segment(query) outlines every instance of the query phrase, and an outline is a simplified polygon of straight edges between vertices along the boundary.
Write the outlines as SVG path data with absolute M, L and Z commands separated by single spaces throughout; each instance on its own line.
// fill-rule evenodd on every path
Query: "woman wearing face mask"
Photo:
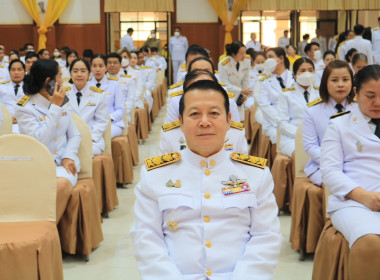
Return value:
M 136 108 L 144 109 L 144 102 L 143 104 L 144 98 L 144 92 L 145 88 L 144 77 L 144 73 L 142 72 L 137 64 L 137 56 L 136 54 L 128 53 L 129 66 L 127 67 L 128 75 L 131 75 L 132 77 L 136 82 L 136 89 L 134 99 L 135 104 L 134 102 Z
M 57 224 L 62 216 L 71 193 L 71 188 L 75 187 L 80 169 L 79 159 L 77 155 L 81 139 L 81 136 L 72 119 L 67 105 L 63 104 L 65 96 L 65 92 L 63 88 L 58 89 L 61 84 L 61 71 L 58 63 L 52 60 L 41 59 L 34 63 L 28 76 L 24 83 L 24 91 L 26 94 L 18 103 L 16 114 L 19 126 L 20 132 L 35 138 L 46 146 L 50 151 L 56 165 L 57 189 Z M 52 80 L 56 82 L 54 88 L 49 85 Z
M 125 126 L 124 124 L 123 117 L 125 113 L 124 99 L 122 91 L 119 90 L 119 84 L 118 82 L 108 78 L 105 74 L 107 69 L 106 66 L 106 59 L 104 55 L 100 54 L 95 54 L 91 60 L 91 69 L 93 77 L 89 83 L 89 85 L 98 88 L 101 93 L 105 95 L 107 100 L 109 113 L 110 113 L 111 125 L 111 138 L 122 135 L 122 131 Z
M 257 122 L 261 123 L 263 127 L 263 133 L 270 138 L 272 144 L 276 144 L 277 140 L 277 134 L 278 116 L 277 105 L 279 97 L 282 93 L 283 89 L 291 87 L 294 81 L 292 72 L 288 70 L 289 66 L 289 62 L 286 56 L 285 51 L 281 48 L 271 48 L 266 52 L 267 58 L 264 64 L 264 73 L 267 74 L 255 83 L 254 95 L 255 101 L 258 105 L 256 113 L 256 118 Z
M 380 65 L 369 65 L 358 72 L 356 81 L 355 92 L 358 105 L 350 111 L 331 119 L 321 146 L 321 168 L 323 183 L 331 192 L 328 202 L 327 211 L 330 215 L 332 224 L 336 230 L 340 232 L 348 242 L 350 249 L 348 259 L 348 267 L 344 267 L 350 280 L 366 279 L 371 280 L 380 279 L 380 254 L 380 174 L 379 170 L 380 162 L 379 150 L 380 149 Z M 322 252 L 329 255 L 334 252 Z M 318 277 L 318 279 L 325 279 L 325 277 Z
M 248 96 L 252 95 L 252 91 L 250 87 L 250 69 L 251 65 L 250 60 L 246 58 L 246 48 L 240 41 L 235 41 L 231 44 L 226 46 L 227 57 L 218 63 L 218 67 L 220 74 L 220 78 L 227 86 L 228 91 L 234 93 L 236 102 L 239 107 L 240 119 L 244 121 L 244 106 L 241 105 L 246 101 Z
M 321 85 L 319 90 L 320 98 L 314 102 L 309 103 L 304 115 L 303 126 L 303 139 L 304 149 L 311 159 L 304 168 L 305 173 L 314 184 L 318 186 L 322 185 L 322 177 L 320 171 L 320 161 L 321 145 L 330 117 L 338 113 L 352 110 L 357 104 L 353 101 L 354 97 L 353 86 L 353 75 L 351 69 L 347 63 L 339 60 L 334 60 L 327 65 L 323 73 Z
M 278 127 L 281 132 L 280 149 L 283 154 L 291 157 L 295 149 L 295 138 L 297 129 L 303 118 L 308 103 L 318 98 L 319 98 L 319 91 L 314 85 L 314 79 L 315 71 L 313 62 L 307 58 L 301 58 L 296 60 L 294 64 L 293 71 L 294 77 L 296 81 L 291 88 L 288 88 L 284 90 L 283 94 L 280 94 L 278 104 L 277 106 L 279 119 Z
M 264 52 L 254 52 L 252 58 L 252 66 L 250 70 L 250 88 L 253 89 L 257 80 L 266 75 L 263 73 L 264 69 L 264 63 L 266 59 L 266 56 Z M 251 107 L 254 103 L 254 98 L 253 96 L 249 96 L 244 104 L 245 108 L 251 108 Z
M 70 50 L 67 52 L 66 59 L 66 63 L 65 67 L 62 68 L 62 78 L 64 83 L 69 81 L 70 79 L 70 66 L 73 61 L 78 58 L 78 53 L 74 50 Z
M 68 88 L 66 94 L 69 99 L 69 107 L 71 111 L 79 115 L 87 124 L 91 130 L 93 142 L 93 156 L 99 155 L 104 151 L 105 143 L 103 135 L 109 122 L 110 115 L 109 114 L 106 96 L 101 90 L 95 86 L 91 86 L 88 82 L 90 75 L 91 68 L 87 60 L 80 58 L 73 60 L 70 66 L 70 72 L 73 85 Z
M 57 60 L 57 62 L 61 59 L 61 55 L 59 50 L 58 48 L 54 48 L 53 53 L 53 57 L 52 55 L 51 59 Z
M 127 68 L 129 65 L 129 60 L 130 52 L 126 49 L 125 48 L 121 50 L 117 53 L 121 56 L 122 59 L 121 64 L 121 71 L 125 74 L 127 75 L 128 73 Z

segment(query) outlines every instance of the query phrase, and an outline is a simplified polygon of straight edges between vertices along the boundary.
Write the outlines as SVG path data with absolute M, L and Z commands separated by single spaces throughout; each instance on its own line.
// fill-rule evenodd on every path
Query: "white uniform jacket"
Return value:
M 69 110 L 77 114 L 86 122 L 90 129 L 92 134 L 93 143 L 102 151 L 104 150 L 105 146 L 105 142 L 103 136 L 110 119 L 106 97 L 105 93 L 100 93 L 90 88 L 94 88 L 88 84 L 80 91 L 82 94 L 81 101 L 78 107 L 77 97 L 76 93 L 78 92 L 74 85 L 67 88 L 66 94 L 69 99 L 68 106 Z
M 11 81 L 10 81 L 0 85 L 0 96 L 7 108 L 13 117 L 15 115 L 16 107 L 17 102 L 24 96 L 23 86 L 23 82 L 20 83 L 20 88 L 19 86 L 17 94 L 16 96 L 14 90 L 15 84 Z
M 123 119 L 125 112 L 125 105 L 123 93 L 118 89 L 119 85 L 118 81 L 109 80 L 105 74 L 101 81 L 97 82 L 95 78 L 93 78 L 88 82 L 89 86 L 94 86 L 95 88 L 97 83 L 100 83 L 100 88 L 105 96 L 107 101 L 109 114 L 112 122 L 111 125 L 119 127 L 124 129 L 125 125 Z
M 141 170 L 140 181 L 136 188 L 135 220 L 131 232 L 134 248 L 139 270 L 143 279 L 148 280 L 158 279 L 173 280 L 183 279 L 190 280 L 203 280 L 208 279 L 227 280 L 256 279 L 260 280 L 273 279 L 274 269 L 278 261 L 282 239 L 273 190 L 273 180 L 268 168 L 255 167 L 232 160 L 229 153 L 222 150 L 206 159 L 185 148 L 181 153 L 182 158 L 174 163 L 148 171 L 145 165 Z M 247 185 L 247 191 L 225 196 L 222 188 L 228 188 L 228 183 L 239 181 Z M 159 163 L 162 156 L 146 160 L 149 166 Z M 180 156 L 176 152 L 173 157 Z
M 277 107 L 279 119 L 278 128 L 281 133 L 281 139 L 279 144 L 282 153 L 290 157 L 291 157 L 295 149 L 295 139 L 296 133 L 298 126 L 302 121 L 304 116 L 304 111 L 306 110 L 308 102 L 306 100 L 304 96 L 305 89 L 298 84 L 299 83 L 294 83 L 292 88 L 283 89 L 283 94 L 280 94 Z M 309 86 L 307 90 L 308 94 L 308 100 L 312 101 L 320 97 L 319 94 L 319 88 L 313 86 Z
M 10 80 L 10 77 L 9 72 L 7 67 L 3 66 L 0 65 L 0 83 L 3 82 Z
M 134 43 L 132 37 L 128 34 L 127 34 L 121 38 L 120 41 L 120 47 L 121 49 L 126 48 L 130 51 L 136 51 L 137 49 L 134 45 Z
M 380 64 L 380 28 L 378 27 L 372 29 L 372 47 L 373 55 L 375 59 L 374 63 L 379 64 Z
M 172 60 L 177 60 L 184 61 L 185 59 L 185 55 L 187 51 L 188 47 L 188 42 L 187 38 L 183 36 L 179 36 L 179 37 L 174 36 L 170 38 L 169 43 L 169 52 L 170 50 Z
M 145 86 L 144 75 L 140 69 L 136 66 L 136 68 L 132 68 L 131 66 L 128 66 L 127 70 L 128 72 L 128 76 L 131 75 L 133 80 L 135 80 L 136 84 L 136 88 L 134 98 L 134 106 L 138 108 L 144 109 L 144 103 L 143 105 Z
M 337 103 L 330 97 L 327 103 L 322 102 L 322 100 L 317 104 L 309 107 L 305 110 L 305 114 L 303 122 L 302 132 L 303 136 L 303 143 L 305 152 L 310 156 L 310 160 L 305 167 L 304 171 L 308 177 L 320 168 L 320 155 L 321 151 L 320 147 L 331 116 L 338 113 L 335 107 Z M 353 106 L 357 106 L 357 103 L 348 104 L 347 100 L 342 103 L 344 107 L 343 111 L 349 111 L 353 110 Z
M 339 59 L 345 61 L 345 56 L 347 53 L 351 48 L 355 48 L 359 53 L 362 53 L 366 55 L 368 60 L 368 65 L 369 65 L 373 64 L 373 60 L 372 47 L 371 41 L 365 39 L 364 40 L 362 36 L 356 36 L 355 38 L 347 41 L 343 44 L 341 45 L 339 53 Z
M 327 211 L 330 212 L 340 209 L 353 206 L 366 208 L 363 204 L 350 199 L 345 198 L 346 195 L 359 186 L 365 190 L 379 192 L 380 190 L 380 174 L 379 170 L 380 162 L 380 156 L 378 152 L 380 149 L 380 139 L 374 134 L 376 126 L 372 124 L 371 119 L 363 115 L 357 105 L 351 112 L 340 116 L 330 120 L 329 126 L 326 131 L 321 147 L 321 171 L 324 184 L 331 190 L 332 194 L 329 198 Z
M 186 143 L 186 139 L 180 127 L 179 120 L 170 123 L 162 126 L 163 132 L 162 130 L 160 145 L 160 153 L 163 154 L 180 151 L 187 147 Z M 247 141 L 245 137 L 245 131 L 243 123 L 236 123 L 232 122 L 230 130 L 226 133 L 224 149 L 229 152 L 236 152 L 246 154 L 248 154 L 248 146 Z
M 74 161 L 78 172 L 80 171 L 80 163 L 77 155 L 81 140 L 81 136 L 74 123 L 71 116 L 68 104 L 61 107 L 52 104 L 40 94 L 34 94 L 36 95 L 31 95 L 29 100 L 25 102 L 24 106 L 21 105 L 17 106 L 16 115 L 18 121 L 20 132 L 33 137 L 46 146 L 50 151 L 57 166 L 60 166 L 63 158 L 67 158 Z M 25 96 L 25 98 L 29 98 L 29 96 Z

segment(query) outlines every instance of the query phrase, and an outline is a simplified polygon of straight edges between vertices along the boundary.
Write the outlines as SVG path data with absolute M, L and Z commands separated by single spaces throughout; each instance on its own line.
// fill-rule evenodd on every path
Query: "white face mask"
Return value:
M 180 36 L 180 32 L 174 32 L 174 36 L 179 37 Z
M 121 63 L 122 67 L 127 67 L 129 64 L 129 60 L 125 58 L 122 58 L 122 62 Z
M 60 52 L 55 52 L 52 54 L 56 57 L 60 56 Z
M 277 61 L 273 58 L 268 58 L 265 62 L 263 68 L 264 66 L 264 73 L 266 74 L 270 74 L 274 72 L 276 68 L 277 64 Z
M 156 34 L 151 34 L 151 38 L 154 38 L 152 39 L 156 38 Z
M 262 64 L 255 64 L 255 67 L 257 71 L 264 71 L 264 63 L 260 63 Z
M 322 58 L 322 54 L 320 50 L 316 50 L 314 53 L 314 60 L 318 61 L 319 60 Z
M 303 86 L 307 87 L 313 85 L 315 80 L 315 74 L 311 72 L 305 72 L 297 76 L 296 79 L 297 83 Z

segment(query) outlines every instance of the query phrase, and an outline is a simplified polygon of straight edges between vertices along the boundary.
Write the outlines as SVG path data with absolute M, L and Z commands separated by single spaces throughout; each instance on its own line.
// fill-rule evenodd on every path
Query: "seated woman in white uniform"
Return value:
M 258 106 L 256 113 L 256 121 L 263 125 L 263 133 L 270 138 L 272 144 L 276 144 L 277 140 L 277 128 L 279 119 L 278 116 L 277 105 L 279 97 L 282 93 L 282 89 L 291 87 L 293 85 L 294 81 L 292 72 L 288 70 L 289 68 L 289 61 L 283 48 L 271 48 L 266 52 L 267 58 L 264 64 L 264 73 L 267 75 L 255 82 L 254 95 L 255 101 Z
M 77 181 L 77 174 L 80 170 L 79 159 L 77 155 L 81 139 L 81 136 L 72 119 L 67 104 L 63 104 L 65 97 L 65 92 L 63 88 L 58 89 L 61 82 L 61 71 L 57 62 L 50 60 L 39 60 L 32 65 L 31 72 L 24 84 L 24 91 L 27 95 L 20 99 L 16 111 L 16 115 L 19 125 L 20 133 L 34 137 L 46 146 L 51 152 L 57 167 L 57 177 L 63 177 L 70 181 L 72 186 L 75 186 Z M 52 84 L 55 80 L 55 87 L 51 87 Z
M 320 99 L 310 102 L 305 112 L 303 123 L 303 143 L 305 152 L 310 156 L 310 160 L 306 165 L 304 170 L 311 182 L 318 186 L 322 185 L 322 176 L 320 170 L 320 164 L 321 144 L 331 116 L 338 113 L 346 111 L 350 111 L 358 104 L 354 102 L 353 79 L 353 73 L 348 63 L 339 60 L 335 60 L 326 66 L 322 78 L 319 92 L 320 94 Z
M 168 123 L 174 121 L 178 119 L 179 103 L 181 98 L 181 94 L 183 93 L 184 86 L 185 85 L 181 84 L 176 87 L 174 92 L 172 92 L 169 96 L 167 113 L 166 122 Z M 197 70 L 203 70 L 207 71 L 215 76 L 215 70 L 214 66 L 212 62 L 209 58 L 203 57 L 197 57 L 191 61 L 188 67 L 189 72 Z M 232 120 L 240 123 L 240 118 L 238 110 L 234 96 L 230 94 L 230 111 L 232 115 Z
M 78 54 L 76 50 L 68 50 L 66 56 L 66 63 L 65 67 L 62 68 L 62 78 L 64 82 L 67 82 L 70 78 L 70 66 L 73 61 L 78 58 Z
M 314 86 L 315 72 L 314 64 L 309 58 L 298 58 L 293 65 L 293 74 L 296 81 L 291 88 L 287 88 L 283 89 L 283 94 L 280 94 L 277 107 L 279 120 L 278 127 L 281 133 L 280 149 L 283 154 L 291 157 L 295 149 L 295 138 L 298 126 L 302 122 L 307 105 L 309 101 L 313 101 L 319 97 L 319 93 L 318 88 Z
M 125 126 L 124 124 L 123 117 L 125 113 L 124 98 L 122 91 L 119 88 L 120 84 L 116 81 L 108 78 L 105 74 L 107 70 L 106 65 L 106 59 L 104 55 L 100 54 L 95 54 L 91 60 L 91 69 L 93 77 L 89 82 L 90 86 L 94 86 L 99 88 L 106 97 L 111 120 L 111 138 L 122 135 L 122 131 Z
M 333 226 L 342 233 L 349 243 L 350 249 L 348 264 L 349 280 L 365 279 L 370 280 L 380 279 L 380 180 L 380 174 L 379 170 L 380 160 L 380 65 L 370 65 L 358 72 L 354 89 L 358 105 L 351 112 L 347 111 L 332 118 L 326 131 L 321 147 L 321 169 L 323 182 L 332 193 L 329 198 L 327 211 L 330 215 Z
M 67 87 L 66 95 L 69 99 L 69 109 L 80 116 L 87 124 L 91 131 L 93 143 L 93 156 L 100 155 L 104 150 L 105 146 L 105 142 L 103 135 L 109 122 L 110 118 L 106 96 L 101 89 L 90 85 L 88 81 L 90 74 L 90 65 L 86 59 L 78 58 L 72 62 L 70 69 L 71 79 L 74 85 Z

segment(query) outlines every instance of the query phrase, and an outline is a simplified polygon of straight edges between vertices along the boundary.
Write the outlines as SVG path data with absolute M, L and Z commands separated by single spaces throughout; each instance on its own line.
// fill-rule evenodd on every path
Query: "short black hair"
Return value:
M 238 50 L 242 47 L 245 47 L 245 45 L 239 41 L 235 41 L 230 44 L 226 45 L 226 54 L 229 56 L 235 55 L 240 51 Z
M 199 54 L 200 55 L 204 57 L 209 57 L 209 56 L 206 50 L 202 47 L 198 45 L 191 45 L 188 49 L 185 56 L 185 57 L 187 63 L 188 56 L 193 55 Z
M 47 78 L 54 80 L 58 72 L 58 64 L 55 60 L 47 59 L 42 59 L 35 62 L 31 67 L 29 75 L 25 75 L 23 89 L 25 94 L 29 94 L 30 95 L 38 93 L 44 86 Z
M 183 89 L 186 89 L 191 83 L 193 81 L 197 78 L 202 75 L 206 75 L 210 77 L 214 82 L 218 82 L 218 81 L 214 74 L 209 72 L 210 71 L 202 70 L 194 70 L 189 72 L 185 75 L 185 79 L 183 85 Z
M 66 67 L 69 67 L 70 66 L 68 62 L 68 59 L 71 54 L 75 54 L 77 58 L 79 57 L 77 51 L 75 50 L 68 50 L 70 51 L 66 51 Z
M 353 56 L 352 61 L 352 65 L 354 65 L 359 61 L 363 60 L 364 61 L 368 64 L 368 58 L 365 54 L 361 53 L 357 53 Z
M 158 52 L 158 48 L 156 47 L 151 47 L 150 50 L 151 48 L 151 52 Z
M 212 90 L 217 91 L 221 93 L 224 99 L 224 105 L 226 112 L 227 117 L 228 119 L 229 109 L 229 98 L 227 93 L 219 83 L 214 81 L 208 80 L 200 80 L 191 84 L 186 88 L 184 88 L 184 92 L 180 100 L 179 107 L 179 114 L 182 118 L 183 120 L 183 114 L 185 107 L 185 97 L 188 92 L 196 89 L 201 90 Z
M 311 36 L 308 34 L 304 34 L 303 36 L 303 40 L 307 39 Z
M 357 73 L 355 83 L 356 87 L 356 91 L 358 94 L 360 90 L 362 85 L 363 84 L 371 80 L 375 80 L 376 81 L 380 80 L 380 65 L 372 64 L 374 65 L 369 65 L 365 67 L 362 69 Z
M 323 59 L 325 59 L 327 55 L 333 55 L 335 57 L 336 56 L 335 52 L 331 50 L 329 50 L 325 51 L 325 53 L 323 55 Z
M 307 44 L 304 49 L 304 51 L 307 55 L 307 51 L 308 53 L 311 49 L 313 45 L 320 47 L 319 43 L 315 42 L 310 42 L 312 43 Z
M 25 56 L 25 62 L 28 58 L 29 59 L 33 57 L 39 58 L 38 57 L 38 55 L 34 52 L 28 52 Z
M 45 49 L 40 49 L 37 54 L 38 55 L 38 59 L 40 59 L 40 56 L 46 51 L 48 50 L 44 48 Z
M 362 35 L 364 31 L 364 26 L 360 24 L 358 24 L 354 26 L 354 31 L 355 35 Z
M 284 60 L 284 64 L 287 70 L 288 69 L 290 68 L 290 63 L 288 57 L 286 55 L 285 50 L 281 47 L 273 47 L 275 48 L 270 48 L 266 53 L 270 52 L 268 51 L 273 51 L 279 59 L 282 56 Z
M 148 47 L 146 46 L 144 47 L 143 47 L 139 50 L 142 52 L 150 53 L 149 52 L 151 49 Z
M 312 66 L 315 71 L 315 66 L 312 60 L 311 59 L 302 57 L 302 58 L 297 59 L 294 63 L 293 66 L 293 73 L 295 76 L 299 68 L 303 63 L 307 63 L 311 65 L 312 65 Z
M 354 54 L 352 53 L 358 52 L 357 49 L 353 48 L 352 48 L 349 50 L 348 51 L 345 56 L 345 60 L 348 62 L 352 62 L 350 60 L 350 57 Z
M 91 72 L 91 68 L 89 63 L 86 59 L 82 58 L 78 58 L 76 59 L 71 63 L 70 67 L 69 71 L 70 69 L 70 74 L 73 68 L 76 63 L 82 61 L 85 65 L 87 69 L 89 72 L 90 74 Z
M 253 60 L 254 55 L 256 51 L 252 48 L 248 48 L 247 50 L 246 48 L 246 54 L 248 54 Z
M 96 54 L 92 56 L 91 61 L 91 65 L 94 59 L 98 58 L 102 59 L 105 65 L 107 65 L 106 57 L 102 54 L 98 53 L 100 54 Z
M 83 53 L 83 57 L 85 57 L 92 58 L 94 54 L 92 50 L 93 49 L 84 49 Z
M 18 62 L 21 63 L 22 67 L 24 70 L 24 71 L 26 70 L 25 65 L 20 59 L 15 59 L 11 61 L 10 62 L 8 68 L 9 72 L 13 64 Z
M 31 43 L 26 43 L 24 46 L 25 51 L 26 50 L 28 46 L 32 46 L 34 49 L 34 45 Z
M 113 53 L 109 53 L 106 57 L 107 62 L 109 58 L 117 58 L 121 64 L 122 58 L 118 53 L 114 52 L 111 52 Z
M 192 66 L 195 62 L 200 61 L 202 60 L 207 62 L 210 63 L 212 69 L 212 73 L 215 73 L 215 69 L 214 65 L 210 59 L 206 57 L 199 57 L 195 59 L 189 64 L 188 70 L 189 72 L 195 69 L 192 69 Z
M 128 33 L 134 32 L 134 29 L 132 28 L 128 28 L 127 30 L 127 34 Z

